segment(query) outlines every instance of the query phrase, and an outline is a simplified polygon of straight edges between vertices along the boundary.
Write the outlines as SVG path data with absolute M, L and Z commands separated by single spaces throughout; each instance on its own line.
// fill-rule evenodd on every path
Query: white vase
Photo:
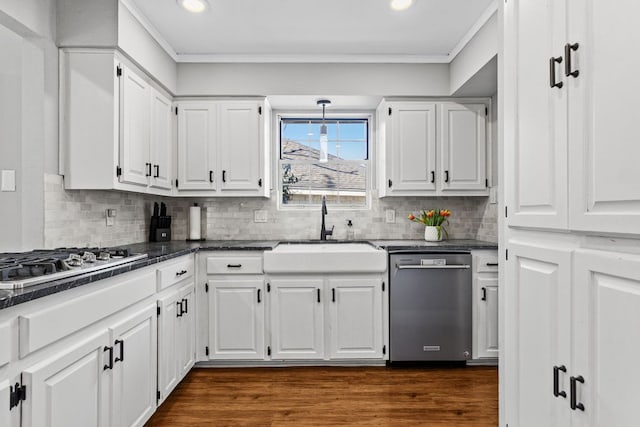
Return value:
M 424 237 L 426 241 L 441 241 L 442 239 L 442 231 L 441 226 L 425 226 L 425 233 Z

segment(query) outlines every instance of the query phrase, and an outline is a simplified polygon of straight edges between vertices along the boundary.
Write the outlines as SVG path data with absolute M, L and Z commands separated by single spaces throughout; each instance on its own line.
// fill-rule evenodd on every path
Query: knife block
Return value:
M 171 222 L 171 216 L 151 216 L 149 242 L 165 242 L 171 240 L 171 230 L 170 226 Z

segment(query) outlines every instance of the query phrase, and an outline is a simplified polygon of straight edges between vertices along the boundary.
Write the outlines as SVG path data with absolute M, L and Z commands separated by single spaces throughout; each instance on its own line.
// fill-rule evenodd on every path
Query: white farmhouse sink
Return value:
M 346 243 L 297 243 L 293 244 L 281 243 L 270 251 L 265 251 L 263 260 L 264 264 L 264 272 L 269 273 L 376 273 L 385 272 L 387 268 L 387 252 L 368 243 Z

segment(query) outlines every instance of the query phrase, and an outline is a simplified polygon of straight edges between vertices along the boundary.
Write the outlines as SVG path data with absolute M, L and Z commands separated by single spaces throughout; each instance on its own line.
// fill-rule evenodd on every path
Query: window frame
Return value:
M 366 134 L 367 138 L 367 160 L 345 160 L 344 163 L 364 162 L 366 166 L 365 189 L 365 203 L 361 205 L 328 205 L 332 210 L 347 211 L 357 211 L 370 210 L 372 198 L 371 190 L 374 179 L 374 169 L 375 161 L 374 157 L 375 125 L 375 111 L 365 110 L 361 111 L 349 111 L 325 113 L 326 120 L 366 120 L 367 124 Z M 284 211 L 318 210 L 320 203 L 314 204 L 284 204 L 282 200 L 283 187 L 282 182 L 282 163 L 287 161 L 281 159 L 281 120 L 313 120 L 322 119 L 322 112 L 277 111 L 273 113 L 274 121 L 273 126 L 274 132 L 273 159 L 275 191 L 277 198 L 277 209 Z

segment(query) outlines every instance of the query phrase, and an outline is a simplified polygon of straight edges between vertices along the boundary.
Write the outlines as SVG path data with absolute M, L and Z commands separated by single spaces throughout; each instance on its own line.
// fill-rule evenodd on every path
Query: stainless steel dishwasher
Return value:
M 472 348 L 472 259 L 470 253 L 444 253 L 390 252 L 390 362 L 411 361 L 463 361 L 471 358 Z

